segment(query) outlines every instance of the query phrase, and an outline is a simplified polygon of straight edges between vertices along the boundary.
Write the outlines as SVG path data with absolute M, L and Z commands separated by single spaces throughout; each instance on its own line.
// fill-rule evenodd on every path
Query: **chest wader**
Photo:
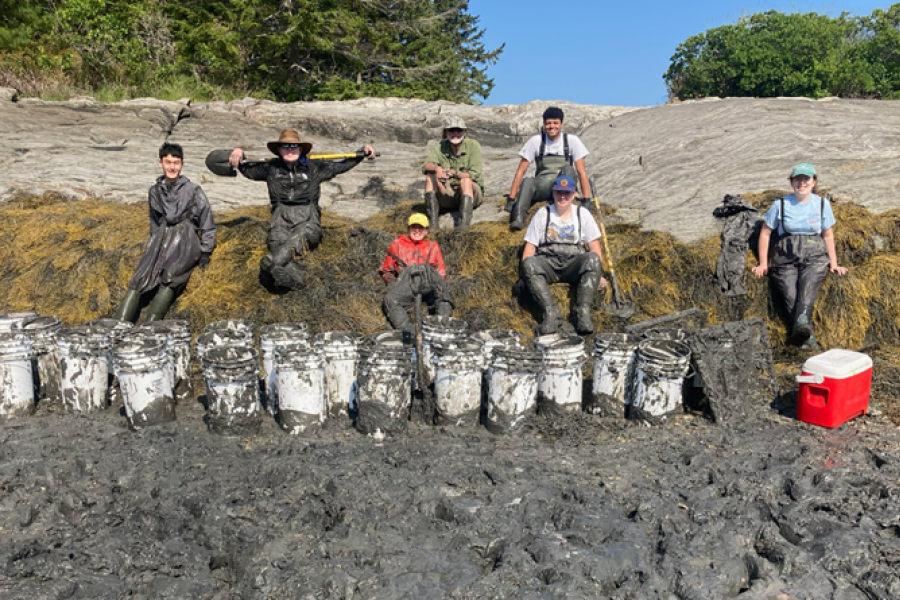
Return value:
M 537 247 L 535 255 L 524 260 L 520 265 L 520 274 L 544 314 L 539 331 L 541 335 L 556 333 L 562 322 L 562 315 L 557 304 L 550 291 L 551 284 L 560 282 L 575 286 L 576 298 L 574 313 L 574 325 L 577 333 L 584 335 L 594 331 L 590 310 L 594 295 L 601 278 L 602 266 L 599 256 L 593 252 L 586 251 L 582 242 L 580 206 L 574 207 L 577 226 L 576 243 L 546 241 L 550 220 L 550 208 L 547 206 L 547 222 L 542 243 Z
M 768 265 L 771 284 L 782 300 L 782 313 L 788 323 L 790 332 L 790 343 L 811 348 L 818 347 L 813 334 L 811 319 L 813 307 L 821 285 L 829 270 L 829 258 L 822 234 L 793 234 L 784 227 L 784 199 L 781 198 L 781 222 L 770 248 L 771 254 Z M 824 199 L 822 199 L 820 225 L 824 215 Z
M 563 134 L 564 150 L 564 155 L 545 155 L 545 140 L 543 136 L 540 149 L 535 161 L 535 177 L 524 179 L 518 193 L 517 201 L 511 213 L 510 230 L 520 230 L 524 228 L 524 222 L 528 211 L 535 202 L 552 200 L 552 189 L 555 179 L 561 175 L 567 175 L 575 181 L 577 175 L 574 166 L 574 162 L 568 144 L 567 134 Z
M 383 309 L 388 320 L 395 329 L 414 332 L 414 328 L 409 317 L 409 312 L 415 305 L 416 296 L 421 294 L 423 301 L 433 308 L 435 314 L 451 317 L 454 306 L 449 287 L 446 281 L 429 262 L 434 244 L 432 241 L 424 264 L 408 264 L 396 255 L 389 253 L 402 269 L 397 279 L 388 285 L 383 304 Z

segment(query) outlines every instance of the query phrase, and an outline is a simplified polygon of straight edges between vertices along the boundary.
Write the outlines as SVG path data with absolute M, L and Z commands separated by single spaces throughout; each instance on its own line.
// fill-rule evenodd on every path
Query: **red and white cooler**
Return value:
M 829 428 L 835 428 L 854 418 L 867 412 L 872 378 L 872 360 L 867 354 L 840 349 L 833 349 L 810 358 L 804 363 L 801 375 L 796 378 L 799 384 L 797 407 L 797 418 L 801 421 Z

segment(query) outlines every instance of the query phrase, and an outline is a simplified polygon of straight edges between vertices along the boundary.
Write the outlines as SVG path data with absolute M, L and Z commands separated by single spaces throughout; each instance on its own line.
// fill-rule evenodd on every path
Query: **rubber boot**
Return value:
M 266 272 L 272 272 L 273 267 L 282 267 L 288 264 L 293 258 L 293 248 L 289 245 L 286 244 L 265 255 L 260 261 L 260 269 Z
M 141 294 L 137 291 L 128 289 L 122 301 L 118 306 L 112 318 L 124 321 L 128 321 L 132 322 L 137 314 L 139 307 Z
M 452 316 L 453 304 L 449 302 L 445 301 L 438 301 L 435 306 L 435 314 L 442 316 L 448 317 Z
M 459 208 L 460 218 L 458 229 L 464 231 L 469 229 L 473 215 L 474 209 L 474 200 L 472 196 L 466 195 L 462 195 L 460 199 L 460 204 Z
M 164 319 L 174 299 L 175 294 L 173 289 L 163 285 L 160 285 L 157 292 L 151 302 L 146 311 L 145 323 Z
M 815 337 L 812 333 L 807 339 L 799 348 L 803 350 L 817 351 L 821 349 Z
M 439 227 L 439 204 L 435 191 L 425 192 L 426 216 L 428 219 L 430 228 L 435 232 Z
M 525 228 L 525 220 L 529 207 L 525 205 L 524 199 L 520 198 L 516 202 L 511 212 L 510 219 L 510 223 L 509 227 L 510 231 L 518 231 Z
M 798 346 L 804 344 L 813 333 L 811 320 L 813 305 L 797 305 L 795 308 L 795 316 L 790 339 L 790 343 Z
M 585 265 L 586 271 L 582 276 L 576 289 L 576 303 L 574 313 L 574 326 L 577 333 L 581 335 L 587 335 L 594 332 L 594 326 L 591 311 L 592 302 L 602 275 L 602 265 L 598 255 L 589 255 Z
M 542 310 L 543 314 L 542 322 L 538 330 L 541 335 L 556 333 L 561 325 L 563 320 L 562 315 L 556 302 L 551 293 L 549 285 L 543 277 L 532 277 L 527 283 L 532 295 Z
M 301 289 L 305 283 L 305 273 L 300 262 L 295 260 L 290 262 L 286 265 L 282 266 L 277 265 L 272 267 L 271 273 L 276 284 L 282 287 L 292 290 Z
M 414 332 L 415 328 L 410 319 L 408 312 L 401 307 L 385 302 L 384 309 L 388 320 L 394 329 L 409 332 Z

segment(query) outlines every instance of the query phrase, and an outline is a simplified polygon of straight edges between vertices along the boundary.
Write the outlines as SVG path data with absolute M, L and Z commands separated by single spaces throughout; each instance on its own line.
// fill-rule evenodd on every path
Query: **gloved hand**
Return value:
M 512 287 L 511 294 L 513 298 L 519 298 L 524 294 L 526 290 L 526 286 L 525 282 L 520 278 Z
M 198 262 L 199 268 L 204 269 L 209 265 L 211 258 L 211 253 L 203 252 Z
M 389 284 L 395 282 L 397 278 L 395 274 L 392 272 L 385 272 L 382 276 L 386 284 Z

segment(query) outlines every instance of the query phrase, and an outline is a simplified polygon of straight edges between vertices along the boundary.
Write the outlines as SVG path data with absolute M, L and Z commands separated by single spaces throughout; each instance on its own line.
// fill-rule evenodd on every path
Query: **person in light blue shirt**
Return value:
M 776 200 L 765 215 L 759 239 L 759 266 L 752 268 L 758 278 L 768 273 L 773 287 L 783 302 L 782 306 L 790 334 L 790 342 L 804 349 L 818 349 L 811 322 L 813 306 L 822 282 L 829 271 L 844 276 L 848 270 L 838 264 L 833 231 L 835 220 L 829 200 L 817 195 L 818 178 L 814 166 L 808 163 L 800 163 L 793 168 L 790 178 L 793 193 Z

